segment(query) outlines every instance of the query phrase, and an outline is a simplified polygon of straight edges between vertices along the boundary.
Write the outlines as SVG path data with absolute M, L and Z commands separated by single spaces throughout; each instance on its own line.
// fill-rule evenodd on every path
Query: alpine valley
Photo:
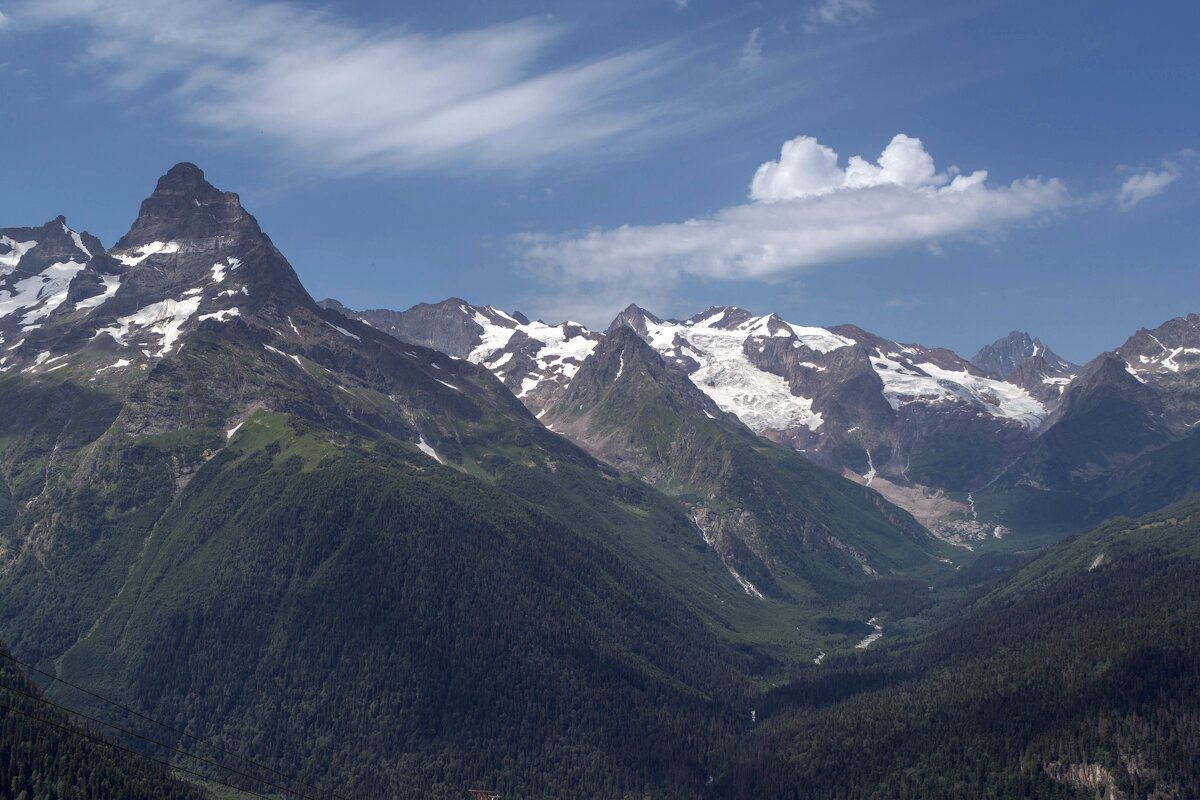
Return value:
M 1197 698 L 1200 448 L 1200 315 L 1171 320 L 1080 366 L 1064 361 L 1040 340 L 1015 330 L 968 360 L 946 349 L 892 341 L 850 324 L 818 328 L 724 306 L 674 321 L 630 305 L 602 332 L 454 299 L 397 310 L 352 311 L 332 299 L 317 303 L 241 201 L 185 162 L 162 175 L 128 232 L 110 248 L 59 218 L 38 227 L 0 228 L 0 631 L 6 699 L 0 706 L 0 762 L 11 797 L 250 797 L 463 798 L 468 787 L 489 786 L 511 798 L 796 798 L 1193 797 L 1200 791 L 1200 703 Z

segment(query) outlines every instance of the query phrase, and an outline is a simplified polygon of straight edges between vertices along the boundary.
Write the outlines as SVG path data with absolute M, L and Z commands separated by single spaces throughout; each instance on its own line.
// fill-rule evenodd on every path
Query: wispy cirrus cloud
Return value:
M 1033 223 L 1066 207 L 1072 198 L 1058 179 L 1025 178 L 1006 185 L 989 185 L 986 170 L 963 175 L 953 168 L 940 173 L 920 140 L 899 133 L 874 163 L 856 155 L 842 167 L 836 152 L 811 137 L 798 137 L 784 143 L 779 159 L 761 164 L 750 183 L 750 202 L 676 224 L 629 225 L 577 235 L 527 235 L 519 238 L 524 266 L 551 289 L 542 304 L 596 319 L 630 301 L 656 302 L 670 295 L 683 279 L 779 281 L 828 264 L 887 254 L 907 247 L 963 237 L 994 236 L 1016 225 Z M 583 306 L 570 298 L 588 298 Z
M 117 90 L 161 92 L 186 121 L 220 134 L 267 141 L 285 155 L 331 172 L 406 171 L 447 165 L 493 169 L 526 169 L 572 153 L 594 153 L 646 134 L 668 109 L 661 93 L 642 91 L 664 75 L 669 58 L 664 48 L 645 48 L 563 61 L 561 55 L 567 30 L 543 18 L 437 35 L 403 29 L 375 30 L 333 14 L 288 3 L 242 0 L 29 0 L 12 11 L 31 25 L 77 24 L 89 31 L 87 58 Z
M 822 0 L 808 9 L 807 24 L 808 31 L 815 30 L 823 26 L 850 24 L 859 22 L 873 15 L 876 11 L 874 0 Z
M 755 27 L 751 31 L 744 43 L 739 56 L 738 65 L 743 69 L 750 69 L 760 65 L 763 58 L 763 46 L 761 32 L 761 28 Z

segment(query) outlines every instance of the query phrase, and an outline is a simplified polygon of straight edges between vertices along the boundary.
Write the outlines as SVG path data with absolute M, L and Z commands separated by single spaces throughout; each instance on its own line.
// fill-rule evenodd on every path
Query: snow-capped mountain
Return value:
M 1141 329 L 1116 350 L 1116 354 L 1126 365 L 1127 371 L 1141 383 L 1155 390 L 1162 398 L 1165 423 L 1177 432 L 1189 432 L 1200 423 L 1200 314 L 1191 314 L 1169 320 L 1156 329 Z
M 105 256 L 103 246 L 90 235 L 78 233 L 68 227 L 64 218 L 60 217 L 38 228 L 0 229 L 0 343 L 5 353 L 0 359 L 0 370 L 11 369 L 24 342 L 43 338 L 40 333 L 54 315 L 73 312 L 88 313 L 114 294 L 125 268 Z
M 490 306 L 474 306 L 456 297 L 436 304 L 421 304 L 403 312 L 383 310 L 353 311 L 332 300 L 322 301 L 322 305 L 361 320 L 404 341 L 436 349 L 449 355 L 486 366 L 535 413 L 542 412 L 567 385 L 602 338 L 601 334 L 570 321 L 552 325 L 530 320 L 518 312 L 508 313 Z
M 685 320 L 662 320 L 633 306 L 618 317 L 617 324 L 630 325 L 664 355 L 685 366 L 698 386 L 758 433 L 789 444 L 836 471 L 859 475 L 865 483 L 880 475 L 927 486 L 967 490 L 983 484 L 1025 447 L 1050 410 L 1021 387 L 989 376 L 949 350 L 895 342 L 850 325 L 822 328 L 789 323 L 776 315 L 756 316 L 740 308 L 717 307 Z
M 237 195 L 212 188 L 193 164 L 179 164 L 160 179 L 154 193 L 144 201 L 132 229 L 108 252 L 96 238 L 72 231 L 61 218 L 38 229 L 0 230 L 0 268 L 6 271 L 0 283 L 0 333 L 5 338 L 0 370 L 42 374 L 72 366 L 92 371 L 92 381 L 104 382 L 125 370 L 148 368 L 178 348 L 183 333 L 211 320 L 220 324 L 262 307 L 270 298 L 278 304 L 307 297 L 294 273 L 241 206 Z
M 849 324 L 824 328 L 794 324 L 774 314 L 760 316 L 735 307 L 714 307 L 685 320 L 664 319 L 631 305 L 601 334 L 574 323 L 553 325 L 455 299 L 402 312 L 349 312 L 407 341 L 431 346 L 491 368 L 532 412 L 595 451 L 594 431 L 567 430 L 561 403 L 580 367 L 606 335 L 626 326 L 683 373 L 717 408 L 734 415 L 753 432 L 788 445 L 834 472 L 871 486 L 944 539 L 961 542 L 1002 534 L 1006 528 L 1031 529 L 1097 519 L 1103 508 L 1150 510 L 1154 498 L 1176 499 L 1191 480 L 1170 481 L 1175 465 L 1191 462 L 1192 457 L 1167 446 L 1195 439 L 1200 422 L 1200 316 L 1183 317 L 1135 334 L 1120 348 L 1077 368 L 1030 335 L 1016 332 L 982 350 L 973 363 L 948 350 L 892 341 Z
M 61 218 L 37 228 L 0 229 L 0 371 L 47 384 L 82 386 L 108 395 L 137 397 L 123 406 L 121 426 L 130 433 L 165 431 L 202 419 L 219 420 L 234 432 L 255 409 L 300 410 L 325 421 L 340 419 L 342 425 L 370 424 L 428 454 L 441 448 L 446 404 L 476 403 L 499 413 L 527 416 L 520 404 L 483 369 L 432 350 L 401 347 L 394 338 L 314 303 L 292 268 L 233 193 L 215 189 L 196 166 L 184 163 L 169 169 L 143 204 L 129 232 L 107 251 L 95 237 L 73 231 Z M 461 426 L 454 431 L 456 448 L 461 440 Z
M 1051 408 L 1056 406 L 1066 387 L 1080 370 L 1079 366 L 1067 361 L 1059 356 L 1038 339 L 1022 331 L 1015 331 L 983 347 L 971 360 L 972 364 L 987 373 L 1021 387 Z
M 629 326 L 665 358 L 685 369 L 692 381 L 723 410 L 732 413 L 755 432 L 790 445 L 838 472 L 845 469 L 862 476 L 886 474 L 928 485 L 967 489 L 987 481 L 1026 444 L 1051 410 L 1044 401 L 1022 387 L 987 374 L 951 351 L 890 341 L 853 326 L 822 328 L 791 323 L 774 314 L 759 316 L 735 307 L 714 307 L 683 321 L 665 319 L 631 305 L 607 329 Z M 346 312 L 410 342 L 431 346 L 491 368 L 534 413 L 541 414 L 556 401 L 603 335 L 576 323 L 550 324 L 452 298 L 439 304 L 423 304 L 404 312 Z M 970 449 L 950 442 L 964 438 L 982 445 Z

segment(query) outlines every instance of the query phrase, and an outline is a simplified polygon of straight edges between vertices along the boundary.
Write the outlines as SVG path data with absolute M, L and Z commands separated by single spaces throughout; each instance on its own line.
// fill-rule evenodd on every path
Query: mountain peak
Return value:
M 648 330 L 646 326 L 647 321 L 656 324 L 661 324 L 662 320 L 653 314 L 632 303 L 617 315 L 607 329 L 606 333 L 610 334 L 622 327 L 629 327 L 642 336 L 646 335 Z
M 632 325 L 617 325 L 603 338 L 581 366 L 564 394 L 555 419 L 567 412 L 567 416 L 577 416 L 575 409 L 591 408 L 601 403 L 615 403 L 617 409 L 627 402 L 647 403 L 651 402 L 675 414 L 687 409 L 696 414 L 707 413 L 712 419 L 723 415 L 716 403 L 692 383 L 684 369 L 667 361 L 661 354 L 649 345 Z M 611 396 L 611 391 L 617 391 L 623 399 L 618 400 Z
M 130 230 L 114 247 L 114 251 L 124 251 L 155 242 L 169 242 L 183 240 L 205 240 L 237 234 L 262 234 L 256 222 L 242 207 L 239 196 L 232 192 L 223 192 L 207 181 L 202 170 L 192 163 L 182 162 L 174 166 L 158 179 L 154 192 L 142 202 L 138 216 Z
M 203 171 L 196 165 L 190 162 L 180 162 L 169 169 L 159 180 L 159 188 L 175 186 L 188 187 L 211 186 L 205 179 Z
M 1039 339 L 1024 331 L 1014 330 L 983 348 L 970 360 L 972 364 L 985 372 L 1006 380 L 1016 372 L 1030 358 L 1042 358 L 1055 374 L 1065 374 L 1076 371 L 1079 367 L 1063 359 L 1051 350 Z

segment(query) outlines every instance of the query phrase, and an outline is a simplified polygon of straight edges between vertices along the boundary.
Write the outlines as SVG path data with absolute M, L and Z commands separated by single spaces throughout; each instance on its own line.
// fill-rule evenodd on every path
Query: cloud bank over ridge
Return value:
M 602 316 L 601 305 L 612 309 L 638 298 L 664 298 L 683 279 L 780 281 L 820 266 L 886 254 L 906 247 L 971 236 L 996 236 L 1012 226 L 1033 223 L 1066 207 L 1072 201 L 1066 187 L 1058 179 L 1026 178 L 1004 185 L 990 185 L 985 170 L 964 174 L 953 168 L 939 173 L 920 139 L 898 133 L 874 162 L 855 155 L 842 166 L 835 150 L 806 135 L 784 142 L 779 159 L 761 164 L 750 181 L 749 202 L 694 219 L 663 225 L 628 225 L 576 235 L 535 234 L 519 237 L 526 269 L 544 277 L 546 285 L 588 297 L 589 307 L 575 307 L 577 316 Z

